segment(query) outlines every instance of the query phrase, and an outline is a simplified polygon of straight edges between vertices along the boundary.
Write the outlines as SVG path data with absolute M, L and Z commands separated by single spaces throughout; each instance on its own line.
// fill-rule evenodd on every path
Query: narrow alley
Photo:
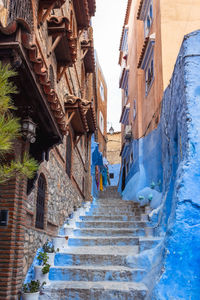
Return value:
M 0 0 L 0 300 L 200 300 L 200 201 L 198 197 L 200 188 L 200 0 Z

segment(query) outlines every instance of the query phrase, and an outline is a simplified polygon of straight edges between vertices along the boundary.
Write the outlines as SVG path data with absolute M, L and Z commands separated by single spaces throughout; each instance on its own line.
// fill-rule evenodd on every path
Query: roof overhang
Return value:
M 94 16 L 96 11 L 96 0 L 88 0 L 89 12 L 90 16 Z
M 88 2 L 88 0 L 73 0 L 73 3 L 76 16 L 77 24 L 79 29 L 87 29 L 89 27 L 90 23 L 90 12 Z
M 86 32 L 86 39 L 83 39 L 81 42 L 81 49 L 83 50 L 84 54 L 83 59 L 85 68 L 85 72 L 88 73 L 94 73 L 95 71 L 95 57 L 93 41 L 93 30 L 90 26 Z
M 47 21 L 48 25 L 48 34 L 52 36 L 53 40 L 52 46 L 54 44 L 58 38 L 59 41 L 57 45 L 54 50 L 57 62 L 60 66 L 72 66 L 72 64 L 76 61 L 77 55 L 77 44 L 76 37 L 74 37 L 73 33 L 70 29 L 69 26 L 69 22 L 68 18 L 64 17 L 51 16 Z
M 137 19 L 140 20 L 144 21 L 147 13 L 147 10 L 149 6 L 149 4 L 151 0 L 141 0 L 139 6 L 137 14 Z
M 31 149 L 34 149 L 33 156 L 39 161 L 41 161 L 44 152 L 49 150 L 52 146 L 62 141 L 62 138 L 66 131 L 65 115 L 58 97 L 54 89 L 51 88 L 51 83 L 49 80 L 48 71 L 41 56 L 38 55 L 39 51 L 37 44 L 30 43 L 27 27 L 28 25 L 21 21 L 15 21 L 11 23 L 6 28 L 0 27 L 0 60 L 11 65 L 17 72 L 17 76 L 13 78 L 14 83 L 17 87 L 19 93 L 13 96 L 14 105 L 17 107 L 16 114 L 21 118 L 23 117 L 24 113 L 27 109 L 30 111 L 31 117 L 37 125 L 36 142 L 31 145 Z
M 41 6 L 45 9 L 47 9 L 54 4 L 54 8 L 56 9 L 61 8 L 61 6 L 67 1 L 65 0 L 39 0 L 39 5 Z
M 93 103 L 90 101 L 85 100 L 80 98 L 73 95 L 65 95 L 64 99 L 65 103 L 65 110 L 67 114 L 70 114 L 66 117 L 69 119 L 71 114 L 73 114 L 73 118 L 71 116 L 70 123 L 76 135 L 80 135 L 88 132 L 92 133 L 95 131 L 96 127 L 96 123 L 95 112 L 93 107 Z

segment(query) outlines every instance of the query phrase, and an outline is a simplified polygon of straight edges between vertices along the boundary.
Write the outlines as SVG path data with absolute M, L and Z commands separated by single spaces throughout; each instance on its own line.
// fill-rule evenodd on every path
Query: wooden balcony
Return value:
M 64 17 L 60 17 L 52 16 L 47 20 L 48 24 L 48 34 L 53 37 L 52 38 L 52 44 L 48 54 L 49 57 L 54 51 L 56 58 L 59 67 L 72 66 L 72 64 L 76 61 L 77 53 L 77 44 L 76 37 L 74 37 L 74 33 L 69 29 L 69 22 L 68 18 Z

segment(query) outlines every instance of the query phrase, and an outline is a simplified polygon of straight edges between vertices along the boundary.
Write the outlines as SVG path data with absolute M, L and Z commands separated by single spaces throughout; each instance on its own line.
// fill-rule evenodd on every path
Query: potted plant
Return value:
M 46 252 L 42 252 L 42 250 L 37 257 L 37 258 L 39 261 L 40 265 L 38 265 L 34 266 L 35 274 L 35 278 L 36 280 L 40 280 L 42 282 L 48 282 L 48 275 L 50 268 L 50 264 L 48 262 L 48 256 Z
M 54 261 L 55 253 L 58 252 L 59 252 L 59 248 L 58 247 L 55 251 L 55 248 L 53 244 L 52 244 L 47 240 L 43 246 L 43 248 L 42 246 L 44 252 L 46 252 L 48 257 L 47 262 L 47 264 L 54 265 Z
M 44 281 L 41 285 L 39 280 L 31 280 L 31 282 L 24 284 L 23 283 L 22 290 L 22 300 L 38 300 L 39 296 L 40 290 L 43 286 L 45 283 Z

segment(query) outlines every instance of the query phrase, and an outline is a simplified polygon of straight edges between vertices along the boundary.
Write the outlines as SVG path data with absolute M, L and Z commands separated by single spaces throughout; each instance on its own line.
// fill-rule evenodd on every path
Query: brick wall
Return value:
M 44 217 L 44 229 L 35 228 L 36 216 L 36 209 L 38 185 L 38 179 L 35 181 L 34 187 L 29 195 L 27 195 L 27 180 L 18 177 L 4 185 L 0 186 L 0 209 L 9 210 L 8 225 L 0 228 L 0 300 L 14 299 L 18 299 L 22 283 L 35 255 L 38 248 L 42 246 L 47 239 L 50 239 L 58 233 L 59 228 L 67 217 L 73 210 L 73 206 L 78 206 L 84 200 L 91 200 L 91 187 L 90 164 L 91 159 L 90 148 L 91 133 L 85 133 L 77 144 L 78 137 L 74 133 L 73 129 L 69 123 L 69 129 L 72 140 L 72 170 L 70 179 L 66 172 L 66 136 L 64 136 L 61 144 L 53 147 L 49 154 L 49 161 L 44 160 L 40 165 L 38 171 L 38 177 L 43 174 L 46 183 Z M 31 37 L 32 42 L 37 46 L 37 57 L 42 59 L 49 78 L 50 74 L 50 70 L 54 78 L 53 83 L 53 88 L 57 94 L 64 112 L 64 98 L 65 94 L 72 94 L 78 97 L 83 97 L 87 100 L 94 98 L 93 73 L 85 73 L 84 63 L 82 57 L 83 53 L 80 42 L 82 32 L 75 29 L 77 33 L 77 59 L 75 63 L 70 66 L 67 66 L 60 80 L 58 80 L 57 71 L 58 66 L 54 52 L 49 56 L 49 50 L 52 44 L 52 37 L 48 35 L 48 30 L 46 20 L 43 25 L 38 27 L 38 5 L 39 1 L 32 0 L 33 12 L 33 31 Z M 74 13 L 72 1 L 67 0 L 61 9 L 53 9 L 56 16 L 63 16 L 70 17 L 70 10 Z M 21 156 L 23 143 L 20 140 L 16 148 L 19 148 L 18 155 Z

